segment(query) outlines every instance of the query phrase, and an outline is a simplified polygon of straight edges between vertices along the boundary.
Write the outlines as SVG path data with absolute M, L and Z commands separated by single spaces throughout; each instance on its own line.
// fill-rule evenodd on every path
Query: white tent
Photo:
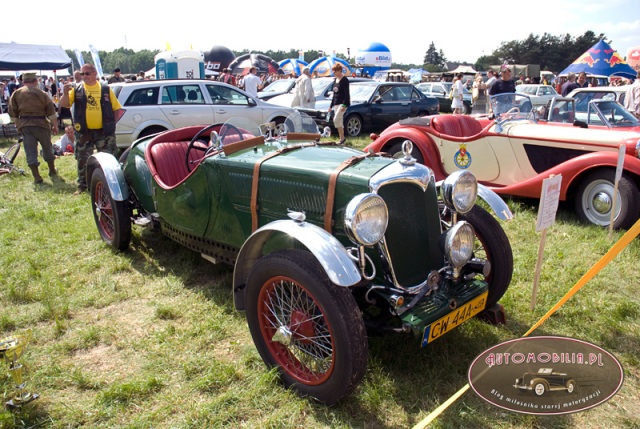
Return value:
M 455 70 L 449 71 L 449 73 L 458 74 L 458 73 L 469 74 L 473 74 L 477 73 L 475 69 L 471 66 L 467 66 L 459 65 Z
M 59 70 L 71 67 L 72 61 L 61 46 L 45 45 L 18 44 L 16 43 L 0 43 L 0 70 L 8 70 L 12 71 L 23 70 Z

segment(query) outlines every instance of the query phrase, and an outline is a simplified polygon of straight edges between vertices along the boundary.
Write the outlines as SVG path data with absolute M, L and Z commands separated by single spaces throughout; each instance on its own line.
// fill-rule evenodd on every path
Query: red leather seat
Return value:
M 439 132 L 437 133 L 453 136 L 460 137 L 462 133 L 460 126 L 460 124 L 457 119 L 457 115 L 440 115 L 434 116 L 431 120 L 431 124 L 435 131 Z
M 190 173 L 187 169 L 185 162 L 185 157 L 189 142 L 185 141 L 179 142 L 164 142 L 150 143 L 148 162 L 151 171 L 159 185 L 164 188 L 169 188 L 173 187 L 185 179 Z M 203 154 L 203 151 L 192 150 L 189 155 L 190 160 L 193 161 L 192 171 L 196 168 Z
M 461 115 L 440 115 L 432 117 L 431 121 L 431 125 L 436 132 L 450 136 L 462 138 L 472 137 L 482 131 L 482 125 L 477 120 L 472 117 Z
M 462 137 L 470 137 L 475 135 L 481 132 L 483 128 L 479 121 L 474 118 L 469 116 L 457 115 L 458 120 L 460 124 L 462 132 Z

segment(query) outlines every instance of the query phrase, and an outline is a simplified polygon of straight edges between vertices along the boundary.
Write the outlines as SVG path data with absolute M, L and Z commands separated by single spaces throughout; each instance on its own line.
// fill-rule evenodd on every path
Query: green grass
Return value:
M 474 319 L 424 349 L 411 337 L 388 335 L 370 337 L 370 361 L 365 380 L 350 397 L 330 408 L 299 397 L 283 388 L 274 371 L 267 371 L 253 345 L 243 314 L 233 310 L 230 267 L 213 265 L 157 233 L 134 229 L 130 251 L 116 254 L 101 241 L 93 221 L 88 195 L 74 196 L 75 162 L 72 156 L 56 161 L 63 181 L 33 185 L 31 176 L 0 175 L 0 338 L 32 331 L 33 336 L 21 361 L 27 366 L 27 388 L 42 395 L 37 401 L 15 412 L 0 410 L 0 427 L 80 428 L 412 428 L 467 383 L 466 372 L 473 358 L 496 343 L 521 336 L 602 257 L 623 232 L 615 232 L 611 242 L 605 230 L 579 223 L 570 209 L 562 206 L 556 223 L 548 232 L 536 309 L 529 311 L 540 234 L 535 232 L 537 201 L 509 200 L 516 219 L 504 225 L 513 247 L 515 263 L 514 281 L 501 302 L 506 309 L 507 325 L 491 326 Z M 622 362 L 626 379 L 621 391 L 604 405 L 582 413 L 556 417 L 522 416 L 492 407 L 469 391 L 451 405 L 430 427 L 441 428 L 640 428 L 640 305 L 637 272 L 640 253 L 640 239 L 636 239 L 535 333 L 577 337 L 605 348 Z M 0 374 L 0 393 L 12 392 L 4 362 Z M 348 139 L 349 145 L 363 147 L 368 139 Z M 26 168 L 23 152 L 15 162 Z M 5 150 L 11 141 L 0 141 L 0 150 Z

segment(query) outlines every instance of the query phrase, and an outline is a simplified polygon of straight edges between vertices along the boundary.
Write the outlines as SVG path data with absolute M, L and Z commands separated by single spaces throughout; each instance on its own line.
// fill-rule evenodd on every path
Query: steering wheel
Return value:
M 521 113 L 519 107 L 516 107 L 514 106 L 505 113 L 506 114 L 513 115 Z
M 196 142 L 203 143 L 203 141 L 199 139 L 202 135 L 210 130 L 215 127 L 220 126 L 220 124 L 213 124 L 205 127 L 195 134 L 189 143 L 186 153 L 185 157 L 185 161 L 187 169 L 190 173 L 192 170 L 190 159 L 190 153 L 193 149 L 201 151 L 206 153 L 209 148 L 210 143 L 205 146 L 196 146 Z
M 220 129 L 220 140 L 222 144 L 223 145 L 224 145 L 224 141 L 227 136 L 230 132 L 236 132 L 239 138 L 238 142 L 244 140 L 244 136 L 241 130 L 236 127 L 236 126 L 229 123 L 225 123 Z

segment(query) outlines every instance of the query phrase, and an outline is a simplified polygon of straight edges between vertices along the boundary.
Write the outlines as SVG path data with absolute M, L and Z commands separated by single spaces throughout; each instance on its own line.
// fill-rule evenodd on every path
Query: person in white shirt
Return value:
M 260 78 L 256 74 L 257 70 L 256 67 L 251 67 L 248 75 L 245 76 L 243 81 L 245 92 L 257 98 L 258 91 L 262 86 L 262 82 Z
M 496 81 L 497 80 L 492 70 L 488 70 L 490 71 L 487 71 L 487 81 L 485 82 L 486 88 L 486 112 L 489 113 L 491 112 L 491 105 L 490 98 L 488 95 L 491 88 Z
M 627 90 L 625 94 L 624 103 L 624 107 L 628 110 L 635 116 L 640 120 L 640 70 L 637 74 L 637 77 L 634 82 Z

